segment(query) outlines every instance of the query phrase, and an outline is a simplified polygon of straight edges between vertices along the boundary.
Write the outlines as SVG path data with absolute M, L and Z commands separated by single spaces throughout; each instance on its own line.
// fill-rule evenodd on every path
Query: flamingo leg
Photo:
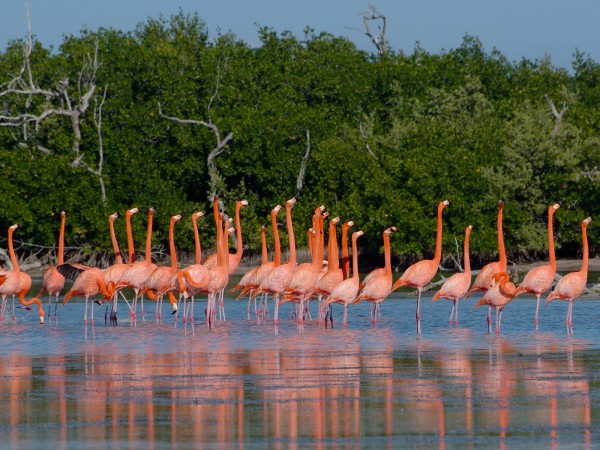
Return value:
M 535 323 L 536 331 L 538 331 L 538 320 L 539 310 L 540 298 L 541 294 L 537 293 L 539 294 L 536 294 L 536 310 L 534 322 Z
M 342 324 L 342 328 L 347 328 L 347 322 L 348 306 L 346 303 L 344 306 L 343 320 Z
M 458 299 L 456 300 L 455 301 L 455 321 L 457 328 L 458 326 L 458 309 L 459 303 Z
M 492 323 L 491 314 L 491 306 L 489 306 L 488 309 L 487 321 L 488 327 L 488 334 L 491 334 L 491 327 Z
M 57 309 L 59 298 L 60 291 L 56 293 L 56 298 L 54 312 L 54 318 L 55 324 L 57 321 Z
M 83 320 L 84 324 L 87 324 L 87 318 L 88 300 L 88 296 L 85 297 L 86 300 L 84 312 L 84 318 Z
M 452 325 L 453 319 L 455 310 L 456 302 L 454 301 L 451 312 L 449 321 L 450 325 L 451 327 Z
M 418 291 L 417 305 L 416 312 L 417 330 L 417 334 L 421 334 L 420 312 L 421 289 L 419 286 Z
M 277 336 L 278 332 L 278 327 L 279 323 L 278 319 L 279 307 L 279 295 L 275 295 L 274 298 L 274 302 L 275 306 L 274 311 L 274 321 L 275 333 Z
M 297 320 L 299 333 L 303 333 L 304 331 L 304 295 L 302 295 L 300 299 L 300 302 L 298 306 Z

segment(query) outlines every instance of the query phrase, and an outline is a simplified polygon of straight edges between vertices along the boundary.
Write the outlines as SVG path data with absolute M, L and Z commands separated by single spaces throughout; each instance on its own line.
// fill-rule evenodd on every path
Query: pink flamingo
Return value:
M 50 312 L 52 296 L 56 296 L 54 312 L 54 318 L 56 322 L 58 300 L 60 293 L 64 287 L 65 279 L 63 275 L 58 272 L 56 266 L 50 266 L 44 272 L 41 289 L 35 297 L 41 298 L 44 293 L 48 292 L 48 307 Z M 66 217 L 65 211 L 61 211 L 61 222 L 59 234 L 58 249 L 58 265 L 64 264 L 64 237 Z
M 338 216 L 329 221 L 328 243 L 327 270 L 318 280 L 313 294 L 318 297 L 319 307 L 319 321 L 324 318 L 322 314 L 324 310 L 322 303 L 323 296 L 328 297 L 336 286 L 340 284 L 344 279 L 343 271 L 339 263 L 339 251 L 337 241 L 336 229 L 340 219 Z M 344 227 L 346 223 L 341 226 Z
M 154 207 L 148 210 L 148 219 L 146 241 L 146 251 L 144 261 L 137 261 L 132 264 L 125 270 L 117 284 L 118 289 L 125 287 L 132 288 L 135 292 L 131 313 L 132 323 L 135 324 L 136 318 L 137 302 L 140 291 L 144 284 L 150 277 L 152 273 L 157 267 L 151 260 L 151 252 L 152 246 L 151 242 L 152 236 L 152 226 L 153 218 L 155 211 Z M 143 302 L 143 296 L 142 298 L 141 310 L 142 318 L 144 317 Z M 176 302 L 173 307 L 176 312 L 177 308 Z
M 253 274 L 252 278 L 242 290 L 238 297 L 239 299 L 249 293 L 248 308 L 253 297 L 253 292 L 259 287 L 261 283 L 274 267 L 279 266 L 281 261 L 281 249 L 278 226 L 277 223 L 277 216 L 282 207 L 281 205 L 277 205 L 271 212 L 271 225 L 273 233 L 274 247 L 274 259 L 261 264 Z M 261 314 L 265 319 L 268 314 L 266 299 L 266 294 L 262 294 L 258 312 L 257 310 L 255 297 L 255 314 L 258 319 Z
M 453 301 L 452 311 L 450 317 L 450 325 L 452 325 L 452 320 L 456 310 L 455 321 L 456 325 L 458 325 L 458 303 L 460 299 L 464 297 L 468 290 L 471 282 L 471 274 L 469 252 L 469 240 L 472 227 L 470 224 L 465 230 L 464 251 L 464 272 L 454 274 L 446 280 L 439 291 L 433 296 L 432 301 L 436 301 L 441 298 L 445 298 Z
M 311 293 L 315 286 L 322 268 L 323 262 L 323 249 L 321 235 L 323 231 L 321 218 L 325 207 L 321 206 L 316 208 L 313 218 L 315 234 L 315 243 L 312 256 L 312 261 L 308 263 L 304 263 L 297 266 L 290 282 L 285 289 L 285 294 L 280 300 L 280 304 L 298 297 L 300 305 L 297 319 L 299 332 L 304 332 L 304 302 L 307 296 Z
M 500 329 L 503 309 L 509 304 L 516 295 L 516 287 L 510 280 L 509 274 L 505 272 L 501 272 L 494 275 L 492 279 L 492 284 L 489 290 L 485 294 L 483 298 L 472 308 L 474 309 L 483 305 L 487 305 L 496 310 L 496 327 L 495 331 L 498 336 L 500 333 Z
M 194 312 L 193 311 L 194 300 L 196 295 L 201 292 L 205 292 L 210 280 L 210 270 L 202 264 L 202 257 L 201 246 L 197 222 L 199 218 L 204 216 L 204 212 L 197 212 L 192 215 L 192 223 L 194 235 L 195 247 L 195 264 L 189 266 L 177 272 L 175 276 L 179 286 L 179 290 L 186 299 L 191 297 L 190 302 L 188 307 L 184 309 L 184 313 L 183 318 L 184 322 L 188 319 L 193 323 Z
M 587 235 L 587 228 L 592 219 L 589 217 L 581 222 L 581 228 L 583 247 L 583 256 L 582 265 L 580 271 L 569 273 L 560 279 L 554 289 L 549 295 L 546 300 L 546 305 L 556 299 L 569 302 L 566 318 L 567 329 L 572 335 L 572 313 L 573 303 L 583 292 L 586 286 L 588 270 L 588 259 L 589 255 Z
M 63 300 L 62 305 L 64 306 L 72 296 L 84 296 L 86 301 L 85 306 L 83 323 L 87 325 L 87 320 L 88 302 L 89 298 L 101 293 L 104 300 L 109 301 L 112 299 L 116 285 L 111 281 L 107 286 L 104 280 L 104 274 L 102 270 L 98 268 L 85 266 L 80 264 L 72 263 L 68 263 L 57 267 L 66 278 L 72 279 L 75 275 L 76 277 L 72 287 L 66 294 Z M 94 302 L 92 302 L 91 309 L 90 323 L 94 325 Z
M 170 295 L 170 301 L 173 306 L 173 314 L 177 312 L 177 302 L 171 291 L 176 288 L 172 281 L 177 271 L 177 257 L 174 239 L 174 226 L 182 217 L 180 214 L 170 217 L 169 238 L 169 247 L 170 251 L 171 265 L 158 267 L 153 271 L 149 278 L 144 284 L 141 290 L 140 294 L 148 293 L 149 298 L 157 301 L 156 314 L 157 321 L 162 320 L 162 299 L 167 291 Z
M 207 310 L 206 314 L 208 327 L 212 328 L 214 317 L 216 314 L 215 308 L 216 302 L 216 297 L 219 292 L 226 287 L 229 280 L 227 249 L 227 241 L 230 233 L 236 230 L 231 227 L 223 231 L 220 218 L 217 224 L 217 246 L 218 264 L 210 270 L 210 279 L 207 286 L 208 295 Z
M 504 204 L 503 200 L 499 200 L 498 204 L 497 223 L 497 239 L 499 255 L 499 260 L 494 262 L 489 263 L 480 270 L 473 284 L 465 296 L 467 299 L 474 291 L 481 291 L 486 292 L 491 285 L 492 278 L 495 273 L 506 272 L 507 266 L 507 259 L 503 236 L 503 212 Z M 488 332 L 491 333 L 491 327 L 492 323 L 491 314 L 491 306 L 488 310 L 487 320 L 488 326 Z
M 344 308 L 342 327 L 347 329 L 347 314 L 349 305 L 355 302 L 359 289 L 359 279 L 358 260 L 357 239 L 364 234 L 363 231 L 357 231 L 352 234 L 352 276 L 344 280 L 334 288 L 330 296 L 324 301 L 323 308 L 325 308 L 333 302 L 342 304 Z
M 38 312 L 40 320 L 40 324 L 44 324 L 44 311 L 41 301 L 35 297 L 29 300 L 25 300 L 25 296 L 31 285 L 31 279 L 29 275 L 21 271 L 14 251 L 13 238 L 14 231 L 19 227 L 16 223 L 8 228 L 8 240 L 9 256 L 14 269 L 2 273 L 0 277 L 0 295 L 2 298 L 2 305 L 0 311 L 0 325 L 3 324 L 7 301 L 7 297 L 18 295 L 20 303 L 27 307 L 34 303 L 38 305 Z M 14 320 L 14 305 L 13 303 L 13 322 Z
M 556 269 L 556 262 L 554 246 L 553 229 L 553 215 L 560 206 L 558 203 L 549 207 L 548 212 L 548 238 L 549 264 L 536 267 L 528 272 L 523 280 L 517 288 L 515 297 L 526 292 L 536 295 L 536 309 L 534 323 L 535 321 L 536 331 L 538 330 L 538 318 L 540 298 L 542 294 L 550 290 L 555 279 Z
M 383 231 L 384 255 L 384 267 L 373 270 L 368 276 L 369 280 L 367 284 L 363 287 L 361 292 L 354 303 L 358 304 L 361 300 L 366 300 L 372 303 L 371 308 L 371 320 L 373 325 L 376 324 L 377 318 L 380 314 L 379 310 L 381 302 L 383 302 L 392 291 L 391 249 L 390 241 L 390 237 L 393 232 L 397 231 L 396 227 L 390 227 Z
M 446 199 L 438 204 L 437 217 L 437 229 L 435 253 L 433 260 L 423 260 L 419 261 L 408 268 L 392 287 L 392 292 L 402 286 L 416 287 L 418 293 L 416 313 L 417 329 L 417 333 L 421 335 L 420 316 L 420 300 L 423 287 L 430 282 L 437 272 L 441 260 L 442 246 L 442 213 L 444 209 L 449 203 Z
M 262 293 L 272 294 L 275 305 L 274 318 L 275 334 L 278 334 L 278 322 L 279 298 L 289 284 L 294 274 L 296 266 L 296 252 L 294 235 L 291 211 L 297 199 L 293 198 L 286 202 L 285 206 L 286 210 L 286 220 L 290 253 L 288 261 L 284 264 L 274 267 L 264 279 L 252 295 L 252 299 Z
M 128 263 L 124 263 L 117 241 L 114 228 L 114 222 L 119 215 L 115 212 L 108 219 L 112 246 L 115 257 L 115 262 L 104 270 L 104 278 L 107 285 L 112 281 L 116 285 L 122 277 L 124 272 L 133 264 L 134 258 L 134 248 L 131 227 L 131 216 L 138 212 L 137 207 L 126 211 L 125 217 L 126 221 L 126 232 L 128 248 Z M 117 297 L 119 293 L 115 291 L 112 301 L 112 307 L 110 315 L 110 325 L 117 326 Z

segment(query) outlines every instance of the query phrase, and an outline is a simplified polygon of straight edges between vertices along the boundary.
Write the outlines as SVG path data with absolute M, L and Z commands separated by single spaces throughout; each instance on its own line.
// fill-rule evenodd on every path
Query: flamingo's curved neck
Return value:
M 11 262 L 13 266 L 13 270 L 15 274 L 19 275 L 20 273 L 20 268 L 14 250 L 13 242 L 13 238 L 14 228 L 10 227 L 8 231 L 8 240 L 9 254 Z
M 556 268 L 556 262 L 554 242 L 553 233 L 553 215 L 556 210 L 554 207 L 550 207 L 548 211 L 548 236 L 549 262 L 551 267 L 555 272 Z
M 192 216 L 192 222 L 194 235 L 195 249 L 195 264 L 197 265 L 201 264 L 201 246 L 198 228 L 197 223 L 197 218 L 196 216 Z
M 296 250 L 294 233 L 292 220 L 292 216 L 291 211 L 293 204 L 286 204 L 286 220 L 288 235 L 289 244 L 289 248 L 290 254 L 288 264 L 295 266 L 296 264 Z
M 350 265 L 348 247 L 348 241 L 347 236 L 349 227 L 345 223 L 342 229 L 341 245 L 342 247 L 342 266 L 343 278 L 346 279 L 350 276 Z
M 337 222 L 331 219 L 328 237 L 328 266 L 330 270 L 335 270 L 339 269 L 339 259 L 337 239 Z
M 154 212 L 151 209 L 148 214 L 147 234 L 146 239 L 145 258 L 145 262 L 149 264 L 151 263 L 151 257 L 152 225 Z
M 237 202 L 236 207 L 235 217 L 236 237 L 237 242 L 236 253 L 236 257 L 240 260 L 242 256 L 243 249 L 242 234 L 240 218 L 240 212 L 242 204 L 241 202 Z
M 169 234 L 169 243 L 171 262 L 171 267 L 173 271 L 177 271 L 177 257 L 174 239 L 174 228 L 176 221 L 178 220 L 172 217 L 170 221 Z
M 113 251 L 115 255 L 115 262 L 118 264 L 122 264 L 123 260 L 121 255 L 116 237 L 114 227 L 114 220 L 112 216 L 110 216 L 109 219 L 109 227 L 111 240 L 113 248 Z
M 442 203 L 438 206 L 437 221 L 436 246 L 435 249 L 434 261 L 437 266 L 441 260 L 442 248 L 442 213 L 444 209 L 445 205 Z
M 470 230 L 468 227 L 466 233 L 465 231 L 464 252 L 464 273 L 470 276 L 471 272 L 470 263 L 469 248 Z
M 589 255 L 587 235 L 587 225 L 586 223 L 582 223 L 582 233 L 583 251 L 583 255 L 582 264 L 580 272 L 584 274 L 587 279 L 588 265 L 588 261 Z
M 127 213 L 126 214 L 126 232 L 127 236 L 128 254 L 128 261 L 129 263 L 133 263 L 135 259 L 135 252 L 132 234 L 131 223 L 131 214 Z
M 261 229 L 261 264 L 264 264 L 268 262 L 268 253 L 266 241 L 266 227 L 262 226 Z
M 503 208 L 502 206 L 498 208 L 497 227 L 497 237 L 499 253 L 499 261 L 502 271 L 505 271 L 507 266 L 507 258 L 503 236 Z
M 357 240 L 359 236 L 358 234 L 354 233 L 352 237 L 352 271 L 353 271 L 352 275 L 352 279 L 358 280 L 359 276 L 358 263 Z
M 274 241 L 274 247 L 275 251 L 274 258 L 274 265 L 277 266 L 280 264 L 281 252 L 281 248 L 279 235 L 277 223 L 277 211 L 273 211 L 271 216 L 272 226 Z
M 390 234 L 384 231 L 383 238 L 384 244 L 385 272 L 386 276 L 390 278 L 392 277 L 391 262 L 391 251 L 390 238 Z
M 58 264 L 61 265 L 64 263 L 64 238 L 65 228 L 66 216 L 65 214 L 61 214 L 61 224 L 59 233 L 58 254 Z

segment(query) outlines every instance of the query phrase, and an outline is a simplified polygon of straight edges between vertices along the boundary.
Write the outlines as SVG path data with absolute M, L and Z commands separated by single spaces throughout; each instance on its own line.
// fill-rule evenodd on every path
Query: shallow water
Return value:
M 478 297 L 464 301 L 460 307 L 460 327 L 449 327 L 450 301 L 431 302 L 428 295 L 421 301 L 422 336 L 415 335 L 415 297 L 403 292 L 393 294 L 381 307 L 382 319 L 376 327 L 371 327 L 368 303 L 349 308 L 349 329 L 340 329 L 341 308 L 335 308 L 334 328 L 326 329 L 309 320 L 302 335 L 289 317 L 291 305 L 281 306 L 279 334 L 275 335 L 272 323 L 262 324 L 247 319 L 246 302 L 226 299 L 227 320 L 209 331 L 202 320 L 206 301 L 197 301 L 195 326 L 174 323 L 174 316 L 164 316 L 162 325 L 155 322 L 153 302 L 145 301 L 146 319 L 132 326 L 121 301 L 118 327 L 104 327 L 104 306 L 96 306 L 96 326 L 83 326 L 83 301 L 76 298 L 60 309 L 56 324 L 48 312 L 45 326 L 37 325 L 37 313 L 16 308 L 16 325 L 8 318 L 0 330 L 0 430 L 5 448 L 98 448 L 356 448 L 369 447 L 466 448 L 595 446 L 600 395 L 600 298 L 577 300 L 573 314 L 573 336 L 567 336 L 564 321 L 567 303 L 557 302 L 541 308 L 538 333 L 533 329 L 534 298 L 521 296 L 505 308 L 501 337 L 487 335 L 486 308 L 471 310 Z

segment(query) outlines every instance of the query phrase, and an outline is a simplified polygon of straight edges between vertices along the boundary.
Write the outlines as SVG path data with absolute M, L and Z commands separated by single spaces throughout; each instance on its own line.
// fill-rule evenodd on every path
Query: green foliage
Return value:
M 478 39 L 467 35 L 459 48 L 431 55 L 417 45 L 412 54 L 390 53 L 380 59 L 357 49 L 350 40 L 307 29 L 302 39 L 264 27 L 258 31 L 261 44 L 253 49 L 230 33 L 211 37 L 200 17 L 181 12 L 169 18 L 149 19 L 132 31 L 101 29 L 66 37 L 55 55 L 36 42 L 30 58 L 36 86 L 49 89 L 68 77 L 71 100 L 78 101 L 85 92 L 80 75 L 97 45 L 100 66 L 93 81 L 97 87 L 87 111 L 81 115 L 81 149 L 83 161 L 91 168 L 100 167 L 99 140 L 94 114 L 106 88 L 102 132 L 107 203 L 101 202 L 99 178 L 84 167 L 72 165 L 74 136 L 69 117 L 54 116 L 27 130 L 35 138 L 25 148 L 15 129 L 0 126 L 0 228 L 19 222 L 21 239 L 49 246 L 56 241 L 59 210 L 66 210 L 68 245 L 89 245 L 94 249 L 110 249 L 106 223 L 109 214 L 136 206 L 142 211 L 132 220 L 137 247 L 142 249 L 147 207 L 156 206 L 154 243 L 166 246 L 169 216 L 181 212 L 186 219 L 175 230 L 179 249 L 193 249 L 190 214 L 201 209 L 208 215 L 200 224 L 204 248 L 211 248 L 215 237 L 209 198 L 212 174 L 228 214 L 233 216 L 235 200 L 246 198 L 251 205 L 241 211 L 247 250 L 260 250 L 260 225 L 268 223 L 270 209 L 299 193 L 294 213 L 297 241 L 304 246 L 313 209 L 323 203 L 333 216 L 352 221 L 367 234 L 360 245 L 366 261 L 380 264 L 381 230 L 394 224 L 398 229 L 391 242 L 397 263 L 433 254 L 437 203 L 447 198 L 451 203 L 444 213 L 444 252 L 454 251 L 454 237 L 461 241 L 466 224 L 475 225 L 471 240 L 473 254 L 492 255 L 496 252 L 495 221 L 497 200 L 505 199 L 505 234 L 511 258 L 542 255 L 546 249 L 546 209 L 557 201 L 564 207 L 556 213 L 557 246 L 567 257 L 580 251 L 579 221 L 598 214 L 600 151 L 599 127 L 600 65 L 581 53 L 574 55 L 573 74 L 553 68 L 548 60 L 511 63 L 496 49 L 487 55 Z M 49 99 L 12 94 L 1 97 L 1 110 L 19 114 L 43 111 Z M 23 66 L 22 41 L 12 41 L 0 56 L 0 86 Z M 223 139 L 230 132 L 234 137 L 215 160 L 214 173 L 208 174 L 207 159 L 218 143 L 212 128 L 170 120 L 159 114 L 159 102 L 164 115 L 216 125 Z M 544 97 L 548 95 L 558 109 L 568 108 L 559 126 Z M 300 193 L 296 183 L 306 151 L 310 150 Z M 123 222 L 117 222 L 117 235 L 124 246 Z M 51 150 L 51 155 L 38 151 L 32 142 Z M 594 240 L 593 222 L 588 235 Z

